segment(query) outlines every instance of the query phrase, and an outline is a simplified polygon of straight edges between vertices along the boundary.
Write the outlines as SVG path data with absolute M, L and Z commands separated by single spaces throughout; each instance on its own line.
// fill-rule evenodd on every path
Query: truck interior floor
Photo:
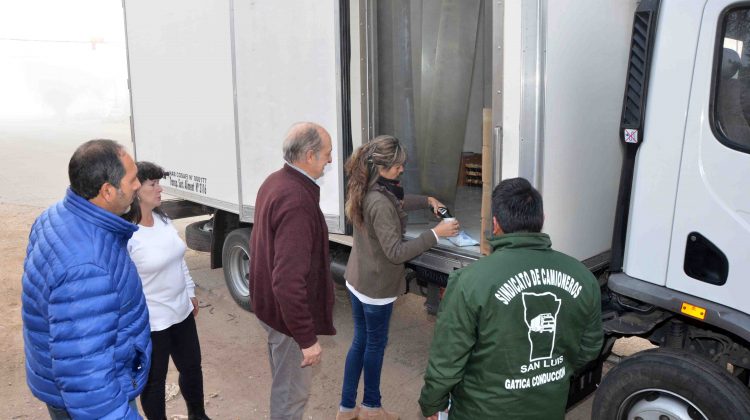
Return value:
M 450 210 L 460 223 L 461 229 L 472 238 L 479 242 L 481 241 L 481 197 L 482 189 L 478 186 L 459 186 L 457 190 L 455 203 Z M 429 210 L 421 210 L 409 213 L 406 236 L 412 238 L 418 236 L 425 230 L 434 226 L 437 220 L 431 215 Z M 456 250 L 467 253 L 479 254 L 480 250 L 479 245 L 471 246 L 456 246 L 451 241 L 446 238 L 440 238 L 438 247 L 447 249 Z

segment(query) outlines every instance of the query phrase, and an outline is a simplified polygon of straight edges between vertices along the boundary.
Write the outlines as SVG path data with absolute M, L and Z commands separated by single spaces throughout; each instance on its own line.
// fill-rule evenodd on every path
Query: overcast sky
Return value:
M 0 122 L 16 120 L 87 118 L 120 118 L 129 114 L 129 102 L 127 94 L 127 77 L 122 6 L 119 0 L 0 0 L 0 118 Z
M 121 1 L 116 0 L 0 0 L 0 38 L 12 38 L 72 41 L 88 41 L 93 38 L 102 38 L 108 42 L 124 42 Z

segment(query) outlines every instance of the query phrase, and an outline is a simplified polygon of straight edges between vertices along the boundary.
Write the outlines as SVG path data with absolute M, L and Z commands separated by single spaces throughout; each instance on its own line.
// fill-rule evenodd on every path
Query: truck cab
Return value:
M 594 403 L 594 418 L 746 418 L 750 416 L 748 395 L 750 351 L 750 305 L 745 298 L 750 290 L 745 278 L 750 265 L 750 197 L 743 182 L 750 174 L 750 4 L 730 1 L 643 1 L 636 12 L 620 130 L 625 151 L 613 244 L 613 258 L 605 287 L 604 328 L 610 338 L 638 335 L 660 347 L 637 355 L 613 368 L 600 386 Z

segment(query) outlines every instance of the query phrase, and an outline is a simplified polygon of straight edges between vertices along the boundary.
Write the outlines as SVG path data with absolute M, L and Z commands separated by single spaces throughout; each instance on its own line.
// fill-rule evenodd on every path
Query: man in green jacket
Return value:
M 585 266 L 575 259 L 552 249 L 549 236 L 541 232 L 544 218 L 541 194 L 522 178 L 504 180 L 493 190 L 492 203 L 493 223 L 492 254 L 450 276 L 438 317 L 423 388 L 419 402 L 423 416 L 433 420 L 450 405 L 450 420 L 505 419 L 564 419 L 571 374 L 599 355 L 602 344 L 600 293 L 598 282 Z

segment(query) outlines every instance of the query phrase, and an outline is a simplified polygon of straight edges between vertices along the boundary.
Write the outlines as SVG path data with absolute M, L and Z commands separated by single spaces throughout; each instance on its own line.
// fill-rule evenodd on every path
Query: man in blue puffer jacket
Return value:
M 27 382 L 33 394 L 47 404 L 52 419 L 141 419 L 134 401 L 144 387 L 150 366 L 151 346 L 147 307 L 137 271 L 127 252 L 126 244 L 137 227 L 118 216 L 128 211 L 139 185 L 133 160 L 119 144 L 110 140 L 92 140 L 80 146 L 73 155 L 68 166 L 70 186 L 64 199 L 46 210 L 35 222 L 31 230 L 24 267 L 22 301 Z

